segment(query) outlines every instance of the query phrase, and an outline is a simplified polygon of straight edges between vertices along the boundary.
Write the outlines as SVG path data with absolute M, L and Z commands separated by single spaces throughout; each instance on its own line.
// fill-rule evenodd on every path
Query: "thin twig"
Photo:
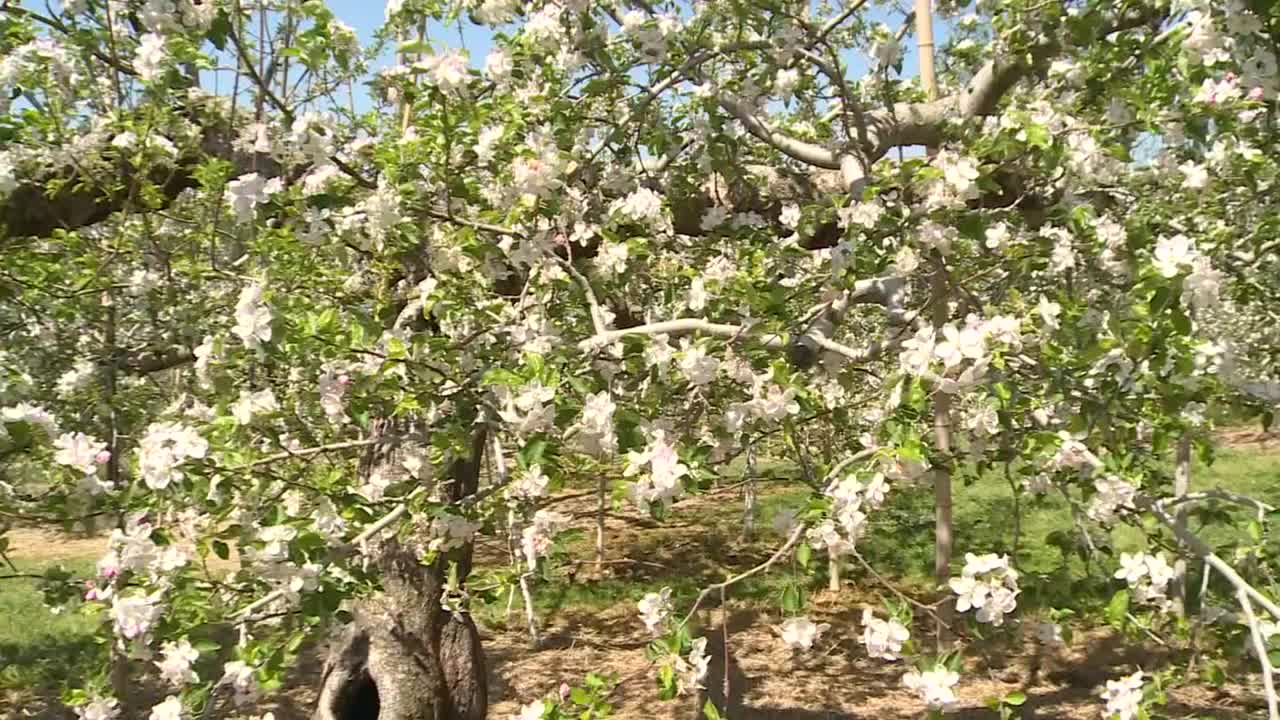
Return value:
M 699 594 L 685 618 L 680 622 L 681 626 L 687 625 L 700 606 L 711 593 L 731 586 L 756 575 L 768 569 L 780 560 L 796 545 L 806 529 L 804 525 L 800 523 L 791 533 L 783 544 L 764 562 L 744 572 L 729 578 L 722 582 L 713 584 L 703 589 Z

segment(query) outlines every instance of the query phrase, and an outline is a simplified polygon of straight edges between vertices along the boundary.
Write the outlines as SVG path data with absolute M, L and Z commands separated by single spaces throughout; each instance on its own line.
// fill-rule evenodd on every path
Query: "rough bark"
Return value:
M 352 623 L 341 632 L 332 647 L 324 670 L 315 720 L 483 720 L 487 711 L 485 661 L 478 632 L 469 615 L 455 615 L 441 609 L 441 567 L 423 567 L 412 553 L 394 543 L 384 549 L 378 562 L 385 590 L 357 604 Z
M 449 612 L 442 607 L 441 598 L 451 565 L 455 567 L 459 580 L 464 582 L 470 570 L 472 549 L 468 546 L 439 557 L 430 565 L 423 565 L 416 554 L 394 539 L 374 553 L 384 590 L 355 604 L 352 622 L 335 637 L 324 671 L 314 720 L 482 720 L 487 714 L 486 662 L 477 628 L 469 614 Z M 451 500 L 460 501 L 476 492 L 486 433 L 481 429 L 473 437 L 469 456 L 454 461 L 448 493 Z M 385 432 L 391 428 L 383 422 L 379 429 Z

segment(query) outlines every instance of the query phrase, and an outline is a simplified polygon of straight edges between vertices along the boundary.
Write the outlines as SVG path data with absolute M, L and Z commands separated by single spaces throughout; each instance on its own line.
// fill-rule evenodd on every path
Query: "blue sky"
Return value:
M 472 24 L 464 19 L 460 26 L 445 28 L 434 22 L 428 29 L 428 38 L 438 51 L 445 48 L 464 49 L 469 53 L 472 63 L 479 68 L 492 46 L 493 30 Z M 328 0 L 328 6 L 340 20 L 353 27 L 364 45 L 372 42 L 374 33 L 385 20 L 385 0 Z M 896 30 L 903 21 L 903 14 L 878 2 L 871 2 L 868 9 L 862 11 L 871 22 L 883 23 Z M 863 52 L 850 50 L 842 56 L 852 78 L 858 78 L 868 70 L 868 59 Z M 902 74 L 908 78 L 918 73 L 914 43 L 909 35 L 904 44 L 906 50 Z M 216 82 L 208 72 L 205 85 L 210 89 L 228 92 L 228 78 L 225 74 Z M 942 45 L 948 37 L 949 28 L 945 22 L 935 19 L 935 33 L 937 45 Z M 370 108 L 369 97 L 358 87 L 356 98 L 357 109 L 363 111 Z M 38 12 L 44 12 L 44 0 L 22 0 L 22 4 Z M 375 65 L 375 70 L 393 64 L 393 55 L 390 49 Z M 224 67 L 234 65 L 234 58 L 228 53 L 217 59 Z M 852 0 L 836 0 L 831 4 L 841 7 Z M 813 0 L 815 11 L 819 2 Z
M 472 24 L 464 20 L 459 27 L 446 28 L 434 23 L 428 29 L 428 38 L 437 49 L 450 48 L 467 50 L 474 66 L 481 66 L 485 57 L 492 48 L 492 30 Z M 330 0 L 329 6 L 338 18 L 355 29 L 364 45 L 372 41 L 374 32 L 384 21 L 385 3 L 377 0 L 368 1 L 354 0 Z M 871 21 L 883 23 L 896 30 L 904 20 L 902 14 L 896 10 L 868 3 L 871 7 L 864 12 Z M 867 57 L 862 52 L 850 51 L 844 54 L 843 59 L 854 79 L 868 71 Z M 904 43 L 906 50 L 902 73 L 906 78 L 918 74 L 917 55 L 909 36 Z M 935 20 L 935 41 L 939 46 L 947 40 L 949 28 L 946 23 Z M 394 62 L 389 52 L 385 57 L 381 58 L 378 67 L 384 67 Z M 367 109 L 367 98 L 359 98 L 360 110 Z

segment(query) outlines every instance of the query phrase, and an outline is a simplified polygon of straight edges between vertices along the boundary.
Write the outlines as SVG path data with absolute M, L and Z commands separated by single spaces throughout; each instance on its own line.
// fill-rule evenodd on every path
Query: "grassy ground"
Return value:
M 645 593 L 670 585 L 679 603 L 689 601 L 702 586 L 764 560 L 778 541 L 770 523 L 777 511 L 802 504 L 806 491 L 786 482 L 769 482 L 762 487 L 753 542 L 742 542 L 741 506 L 734 491 L 700 497 L 659 525 L 623 510 L 610 516 L 608 561 L 601 575 L 588 562 L 557 582 L 535 584 L 535 606 L 547 640 L 538 652 L 525 648 L 519 598 L 509 611 L 505 598 L 476 609 L 496 668 L 492 683 L 498 717 L 572 675 L 578 665 L 588 670 L 643 663 L 644 638 L 636 634 L 633 603 Z M 908 698 L 897 698 L 885 668 L 857 660 L 855 619 L 862 603 L 878 603 L 881 585 L 856 565 L 845 568 L 845 589 L 837 596 L 825 593 L 825 559 L 814 553 L 820 576 L 809 579 L 793 568 L 752 578 L 732 589 L 730 622 L 742 645 L 758 655 L 754 663 L 744 659 L 739 670 L 752 678 L 754 703 L 769 707 L 812 702 L 794 695 L 801 685 L 821 694 L 820 705 L 859 717 L 875 703 L 869 696 L 842 694 L 834 689 L 857 674 L 878 685 L 887 701 L 915 708 Z M 1017 561 L 1029 578 L 1019 614 L 1035 615 L 1037 606 L 1072 606 L 1086 614 L 1102 605 L 1113 588 L 1099 571 L 1086 581 L 1084 562 L 1054 546 L 1078 542 L 1079 535 L 1061 497 L 1017 500 L 1002 479 L 994 478 L 955 488 L 956 557 L 966 552 L 1013 552 L 1013 527 L 1018 517 Z M 0 717 L 27 717 L 23 708 L 41 698 L 56 696 L 74 668 L 99 650 L 89 638 L 96 619 L 48 612 L 31 579 L 0 580 L 0 711 Z M 928 492 L 897 492 L 876 516 L 861 549 L 869 564 L 909 592 L 926 598 L 932 570 L 932 507 Z M 792 663 L 792 659 L 778 655 L 768 624 L 779 621 L 778 601 L 784 589 L 793 584 L 806 594 L 813 614 L 826 619 L 847 636 L 832 646 L 819 664 L 800 668 L 787 682 L 771 686 L 769 663 Z M 1280 449 L 1253 446 L 1221 451 L 1212 466 L 1196 466 L 1193 476 L 1196 488 L 1224 487 L 1280 505 Z M 78 539 L 30 533 L 17 536 L 11 553 L 20 573 L 38 574 L 59 564 L 78 574 L 89 574 L 102 546 L 102 538 Z M 1093 686 L 1106 676 L 1073 677 L 1069 672 L 1042 694 L 1040 717 L 1077 717 L 1070 703 L 1080 702 L 1080 717 L 1098 715 Z M 978 693 L 1003 691 L 1001 683 L 1026 686 L 1026 668 L 1013 680 L 994 673 L 968 690 L 970 703 L 981 703 Z M 1137 549 L 1142 534 L 1135 528 L 1121 528 L 1094 541 L 1119 551 Z M 1212 709 L 1222 698 L 1185 700 L 1202 717 L 1246 717 Z M 593 512 L 590 498 L 558 508 L 575 514 L 585 529 Z M 1120 654 L 1104 662 L 1081 655 L 1069 661 L 1100 669 L 1126 666 Z M 1240 525 L 1207 530 L 1209 539 L 1223 543 L 1242 531 Z M 591 558 L 589 532 L 570 545 L 575 558 Z M 618 699 L 645 707 L 653 698 L 626 690 Z M 760 717 L 808 717 L 778 712 L 744 714 Z M 1031 659 L 1005 657 L 1010 667 Z M 911 711 L 905 715 L 876 711 L 879 717 L 909 717 Z M 296 697 L 295 705 L 306 708 L 308 698 Z M 52 709 L 39 717 L 65 717 Z M 284 720 L 294 714 L 276 712 Z
M 0 581 L 0 697 L 15 705 L 60 693 L 64 685 L 76 683 L 75 669 L 90 664 L 97 649 L 92 633 L 98 622 L 95 618 L 75 613 L 52 613 L 46 604 L 35 579 L 19 578 Z M 36 575 L 44 574 L 51 565 L 40 560 L 19 557 L 13 560 L 17 573 Z M 61 563 L 79 577 L 92 571 L 92 563 L 82 558 Z

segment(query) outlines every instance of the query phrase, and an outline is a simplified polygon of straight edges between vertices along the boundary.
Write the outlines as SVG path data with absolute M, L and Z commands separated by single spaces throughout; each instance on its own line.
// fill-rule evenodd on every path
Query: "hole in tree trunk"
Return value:
M 338 701 L 335 716 L 336 720 L 378 720 L 380 712 L 380 700 L 377 685 L 366 669 L 355 680 L 342 694 Z

